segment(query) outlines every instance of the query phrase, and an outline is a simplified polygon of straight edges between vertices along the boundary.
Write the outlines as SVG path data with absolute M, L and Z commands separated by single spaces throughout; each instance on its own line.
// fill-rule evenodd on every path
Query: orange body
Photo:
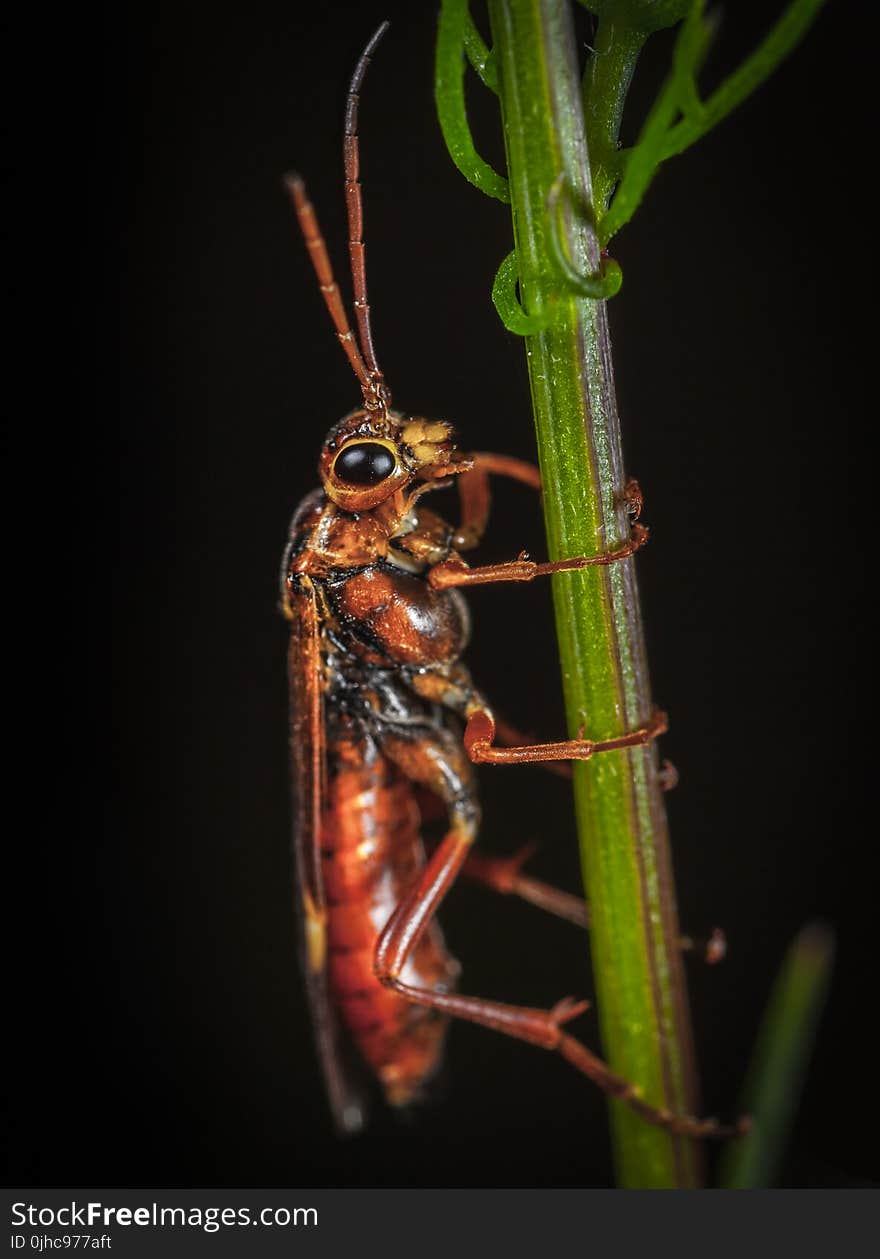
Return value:
M 327 753 L 340 767 L 329 779 L 321 835 L 320 858 L 326 905 L 328 987 L 332 1001 L 363 1058 L 381 1082 L 389 1102 L 400 1106 L 418 1098 L 423 1082 L 434 1073 L 441 1057 L 446 1019 L 437 1012 L 415 1005 L 380 984 L 373 971 L 377 938 L 403 896 L 424 865 L 424 851 L 420 835 L 420 814 L 411 784 L 380 754 L 370 759 L 362 740 L 339 740 Z M 434 925 L 420 941 L 410 961 L 412 983 L 439 991 L 449 987 L 459 970 L 445 950 L 439 929 Z
M 291 747 L 296 808 L 295 847 L 303 922 L 304 960 L 319 1049 L 334 1115 L 342 1130 L 355 1130 L 364 1121 L 356 1070 L 349 1068 L 352 1046 L 394 1106 L 416 1101 L 441 1060 L 447 1016 L 394 991 L 377 976 L 378 942 L 383 931 L 426 867 L 420 806 L 427 792 L 457 834 L 475 837 L 479 812 L 474 774 L 462 741 L 462 719 L 475 694 L 468 671 L 459 658 L 468 638 L 468 611 L 458 591 L 434 590 L 427 579 L 431 566 L 451 555 L 452 528 L 418 501 L 428 486 L 392 488 L 383 503 L 371 503 L 371 488 L 346 491 L 337 484 L 340 460 L 356 460 L 364 450 L 382 466 L 392 437 L 416 442 L 416 468 L 452 465 L 450 426 L 391 415 L 382 421 L 360 410 L 340 422 L 329 435 L 322 458 L 324 489 L 309 496 L 296 512 L 282 569 L 283 606 L 290 620 Z M 439 999 L 453 991 L 460 967 L 445 950 L 439 926 L 431 922 L 417 940 L 404 966 L 406 983 Z

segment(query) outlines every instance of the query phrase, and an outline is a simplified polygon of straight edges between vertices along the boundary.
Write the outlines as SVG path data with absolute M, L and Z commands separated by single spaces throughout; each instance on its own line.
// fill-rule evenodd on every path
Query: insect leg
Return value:
M 528 736 L 503 718 L 496 716 L 496 736 L 501 744 L 508 747 L 529 743 Z M 570 780 L 572 776 L 572 768 L 567 762 L 551 762 L 542 763 L 542 768 L 556 776 Z
M 457 551 L 471 549 L 479 543 L 488 524 L 491 502 L 489 483 L 489 474 L 504 476 L 522 483 L 537 491 L 541 490 L 540 472 L 535 465 L 508 456 L 485 452 L 477 452 L 469 456 L 473 466 L 466 472 L 459 475 L 457 485 L 461 507 L 461 521 L 451 543 Z
M 585 929 L 591 925 L 589 906 L 581 897 L 566 892 L 523 873 L 522 868 L 535 851 L 536 845 L 529 843 L 512 856 L 506 858 L 485 856 L 474 852 L 468 854 L 462 871 L 465 877 L 503 895 L 513 895 L 534 906 Z M 701 956 L 708 966 L 722 961 L 726 954 L 726 939 L 721 928 L 714 928 L 707 938 L 685 936 L 679 937 L 679 946 L 683 952 L 692 952 Z
M 641 1098 L 638 1087 L 615 1073 L 580 1042 L 563 1031 L 563 1025 L 585 1010 L 589 1003 L 565 998 L 548 1011 L 418 987 L 401 979 L 408 961 L 467 859 L 476 829 L 454 825 L 430 858 L 415 885 L 408 890 L 378 939 L 374 956 L 374 971 L 380 982 L 408 1000 L 559 1053 L 606 1092 L 627 1104 L 648 1122 L 686 1136 L 723 1138 L 745 1130 L 745 1120 L 735 1128 L 724 1127 L 713 1119 L 699 1119 L 652 1106 Z
M 501 746 L 512 747 L 530 742 L 529 737 L 510 723 L 496 715 L 496 736 Z M 657 776 L 664 793 L 673 790 L 678 785 L 679 775 L 675 766 L 669 759 L 664 759 Z M 542 768 L 569 781 L 572 777 L 572 768 L 567 762 L 541 762 Z
M 503 894 L 512 894 L 578 926 L 589 927 L 589 909 L 581 899 L 522 873 L 522 866 L 531 854 L 533 847 L 528 845 L 512 858 L 494 858 L 468 852 L 463 867 L 464 875 Z M 412 689 L 425 698 L 449 708 L 468 719 L 475 717 L 485 726 L 491 725 L 490 743 L 495 734 L 504 745 L 523 743 L 524 737 L 515 728 L 495 718 L 485 700 L 475 687 L 466 666 L 457 661 L 439 669 L 409 674 L 408 682 Z M 592 749 L 589 755 L 642 741 L 643 732 L 636 732 L 634 736 L 624 736 L 625 742 L 611 740 L 598 744 L 581 740 L 552 745 L 531 745 L 508 748 L 519 762 L 535 759 L 547 770 L 563 771 L 566 777 L 572 776 L 570 766 L 544 757 L 548 747 L 557 755 L 578 755 L 582 760 L 585 749 Z M 681 938 L 680 945 L 683 950 L 701 953 L 709 965 L 722 960 L 726 950 L 724 934 L 716 927 L 707 939 Z M 668 780 L 668 761 L 657 775 Z M 478 741 L 478 756 L 469 753 L 473 759 L 488 759 L 479 753 L 482 744 Z M 541 757 L 523 755 L 537 750 L 542 753 Z M 663 781 L 664 789 L 675 784 Z M 412 777 L 412 767 L 406 770 Z M 494 756 L 499 752 L 490 748 Z
M 508 456 L 491 452 L 473 452 L 468 457 L 472 466 L 467 472 L 460 475 L 457 483 L 462 512 L 461 522 L 451 542 L 457 551 L 471 549 L 479 543 L 488 523 L 491 498 L 489 484 L 489 475 L 502 476 L 519 482 L 539 492 L 542 488 L 540 472 L 536 465 Z M 643 497 L 639 484 L 635 478 L 628 478 L 619 500 L 625 504 L 633 522 L 637 521 L 641 512 Z
M 596 754 L 646 744 L 666 731 L 667 721 L 664 712 L 655 712 L 646 727 L 610 739 L 594 741 L 584 739 L 498 748 L 493 745 L 497 724 L 489 709 L 470 708 L 463 744 L 474 763 L 501 764 L 515 764 L 561 760 L 587 760 Z M 513 893 L 579 925 L 588 926 L 587 907 L 579 914 L 573 913 L 567 903 L 568 895 L 525 878 L 516 870 L 503 868 L 503 863 L 493 872 L 485 859 L 481 858 L 484 880 L 501 891 Z M 715 928 L 706 941 L 682 936 L 680 943 L 683 950 L 701 952 L 709 965 L 724 959 L 727 941 L 720 929 Z M 664 766 L 659 775 L 667 774 Z
M 487 702 L 474 686 L 467 668 L 459 661 L 443 668 L 422 673 L 414 672 L 408 677 L 409 685 L 421 696 L 461 714 L 467 722 L 463 741 L 469 757 L 473 762 L 502 764 L 540 762 L 547 763 L 589 759 L 597 753 L 641 745 L 651 741 L 667 729 L 666 715 L 657 711 L 646 727 L 608 740 L 594 741 L 581 739 L 552 743 L 497 748 L 492 745 L 497 734 L 503 744 L 515 740 L 519 732 L 505 723 L 498 723 Z
M 588 906 L 582 898 L 556 888 L 522 873 L 522 867 L 535 851 L 536 845 L 530 842 L 510 858 L 489 857 L 474 852 L 468 853 L 463 869 L 464 876 L 501 894 L 514 896 L 584 929 L 590 926 Z
M 554 562 L 537 563 L 522 556 L 512 561 L 477 567 L 471 567 L 461 560 L 449 560 L 435 566 L 428 572 L 428 582 L 436 589 L 444 589 L 502 582 L 529 582 L 537 577 L 557 572 L 577 570 L 595 566 L 607 566 L 630 557 L 648 541 L 649 530 L 645 527 L 635 522 L 629 540 L 613 550 L 592 556 L 574 557 Z
M 515 561 L 472 568 L 457 557 L 434 566 L 427 578 L 435 588 L 484 584 L 503 581 L 530 581 L 538 576 L 556 572 L 610 564 L 629 557 L 648 541 L 648 529 L 637 523 L 643 504 L 643 496 L 638 481 L 629 477 L 619 498 L 630 514 L 632 524 L 630 540 L 611 551 L 588 557 L 576 557 L 551 563 L 534 563 L 521 554 Z M 541 491 L 540 471 L 535 466 L 513 458 L 488 452 L 478 452 L 468 457 L 472 466 L 457 479 L 462 512 L 461 522 L 451 543 L 458 551 L 472 548 L 481 540 L 488 521 L 490 507 L 489 474 L 506 476 Z
M 499 764 L 512 764 L 564 760 L 588 760 L 597 754 L 647 744 L 665 732 L 668 727 L 666 714 L 657 710 L 644 727 L 613 738 L 597 741 L 581 739 L 503 748 L 494 747 L 496 727 L 494 718 L 488 709 L 476 709 L 469 713 L 464 736 L 464 744 L 470 758 L 476 763 Z

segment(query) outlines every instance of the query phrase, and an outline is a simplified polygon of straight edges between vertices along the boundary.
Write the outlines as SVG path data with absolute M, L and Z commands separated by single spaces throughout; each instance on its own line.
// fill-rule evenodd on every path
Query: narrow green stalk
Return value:
M 549 242 L 548 201 L 561 173 L 569 196 L 558 208 L 563 247 L 572 265 L 585 277 L 600 273 L 599 246 L 588 215 L 577 210 L 593 204 L 574 35 L 567 0 L 490 0 L 489 8 L 507 152 L 510 191 L 522 303 L 529 317 L 554 313 L 550 325 L 525 337 L 536 424 L 550 556 L 554 558 L 604 552 L 628 538 L 629 522 L 621 497 L 626 477 L 620 443 L 605 304 L 562 289 Z M 646 1101 L 683 1114 L 695 1110 L 694 1067 L 662 792 L 658 779 L 655 747 L 608 753 L 575 766 L 575 797 L 586 889 L 593 910 L 591 945 L 603 1045 L 613 1068 L 641 1086 Z M 556 575 L 554 589 L 569 733 L 595 739 L 618 735 L 646 724 L 652 709 L 633 562 Z M 701 1181 L 701 1152 L 697 1144 L 645 1123 L 620 1103 L 612 1102 L 612 1126 L 620 1184 L 626 1187 L 694 1187 Z
M 743 1089 L 743 1110 L 753 1116 L 753 1131 L 724 1151 L 719 1187 L 733 1189 L 773 1187 L 804 1081 L 812 1043 L 829 986 L 834 953 L 833 933 L 818 923 L 802 929 L 787 954 L 771 993 Z
M 459 171 L 472 183 L 489 196 L 508 203 L 510 197 L 506 179 L 491 168 L 476 151 L 467 119 L 464 85 L 464 66 L 463 49 L 468 48 L 485 75 L 489 53 L 483 56 L 477 31 L 470 19 L 467 0 L 446 0 L 441 9 L 436 47 L 435 70 L 435 98 L 439 121 L 448 150 Z M 497 70 L 492 69 L 493 78 L 497 76 Z
M 753 53 L 722 84 L 705 102 L 700 102 L 694 85 L 692 97 L 698 108 L 689 110 L 682 100 L 684 119 L 670 132 L 662 154 L 664 159 L 682 152 L 716 125 L 746 99 L 771 75 L 782 60 L 795 48 L 811 25 L 825 0 L 793 0 Z M 686 90 L 691 94 L 687 80 L 691 73 L 687 64 L 681 68 L 676 63 L 673 74 L 684 76 Z M 703 4 L 702 0 L 693 7 L 694 24 L 699 22 Z M 685 23 L 683 34 L 687 32 L 689 23 Z
M 469 11 L 465 5 L 466 12 L 463 37 L 465 53 L 470 64 L 484 85 L 491 91 L 497 95 L 497 70 L 493 51 L 488 48 L 478 30 Z
M 610 209 L 606 211 L 601 207 L 599 234 L 603 246 L 627 223 L 638 207 L 662 160 L 663 151 L 673 123 L 686 102 L 692 109 L 696 93 L 695 77 L 702 63 L 714 33 L 715 19 L 702 19 L 699 6 L 694 6 L 677 39 L 672 72 L 665 81 L 644 123 L 636 146 L 617 154 L 618 168 L 623 174 Z
M 602 19 L 599 24 L 594 51 L 589 60 L 584 80 L 584 104 L 587 145 L 592 168 L 594 205 L 603 213 L 619 177 L 618 140 L 625 101 L 640 52 L 648 36 L 647 32 Z

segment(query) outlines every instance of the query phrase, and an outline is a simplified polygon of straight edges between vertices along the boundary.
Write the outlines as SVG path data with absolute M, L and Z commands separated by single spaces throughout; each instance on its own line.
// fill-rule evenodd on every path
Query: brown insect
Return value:
M 335 1121 L 346 1132 L 360 1128 L 365 1112 L 350 1059 L 357 1056 L 378 1079 L 390 1104 L 402 1107 L 417 1100 L 439 1065 L 449 1016 L 462 1018 L 561 1054 L 577 1069 L 653 1123 L 690 1136 L 725 1135 L 719 1124 L 657 1109 L 641 1100 L 636 1090 L 564 1029 L 589 1003 L 565 998 L 548 1011 L 515 1006 L 456 992 L 460 967 L 447 951 L 435 916 L 446 894 L 462 872 L 502 892 L 515 893 L 558 915 L 586 925 L 586 907 L 578 899 L 521 874 L 525 852 L 506 861 L 473 856 L 481 816 L 473 765 L 582 760 L 647 743 L 667 728 L 659 711 L 645 727 L 606 741 L 570 740 L 530 746 L 497 722 L 462 661 L 470 618 L 458 588 L 498 582 L 526 582 L 544 574 L 624 561 L 644 544 L 648 533 L 636 520 L 641 499 L 633 481 L 625 489 L 634 517 L 630 539 L 616 551 L 539 564 L 521 556 L 511 562 L 471 568 L 460 556 L 480 541 L 490 516 L 489 475 L 506 476 L 540 491 L 537 468 L 501 454 L 459 452 L 451 425 L 395 411 L 373 346 L 365 271 L 357 127 L 358 95 L 368 63 L 387 23 L 370 40 L 355 69 L 347 99 L 344 147 L 345 187 L 357 338 L 351 330 L 313 207 L 298 175 L 286 181 L 338 337 L 361 386 L 364 402 L 330 429 L 318 460 L 321 486 L 303 501 L 294 515 L 282 566 L 282 607 L 291 624 L 289 660 L 296 866 L 302 912 L 304 961 L 319 1050 Z M 424 802 L 432 798 L 448 816 L 448 831 L 428 857 L 420 834 Z M 454 527 L 425 505 L 427 493 L 455 482 L 462 520 Z

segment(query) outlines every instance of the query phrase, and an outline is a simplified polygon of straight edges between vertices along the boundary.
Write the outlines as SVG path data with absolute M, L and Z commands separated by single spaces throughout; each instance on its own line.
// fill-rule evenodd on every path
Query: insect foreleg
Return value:
M 597 566 L 607 566 L 629 557 L 647 543 L 649 532 L 646 527 L 635 522 L 628 541 L 615 549 L 592 556 L 580 556 L 553 562 L 536 563 L 523 556 L 511 561 L 472 568 L 460 559 L 446 561 L 433 567 L 428 574 L 428 582 L 436 589 L 444 589 L 502 582 L 529 582 L 539 576 Z
M 452 539 L 453 546 L 459 551 L 471 549 L 481 541 L 488 523 L 491 501 L 489 475 L 502 476 L 519 482 L 539 492 L 542 488 L 540 472 L 536 465 L 508 456 L 491 452 L 475 452 L 468 456 L 472 467 L 458 478 L 458 489 L 462 512 L 461 522 Z M 634 478 L 628 478 L 618 501 L 625 504 L 633 522 L 638 521 L 643 503 L 643 497 L 638 481 Z
M 453 545 L 457 550 L 471 549 L 479 543 L 488 524 L 491 502 L 489 475 L 503 476 L 520 482 L 540 492 L 541 488 L 540 472 L 536 466 L 512 457 L 488 452 L 477 452 L 469 456 L 472 463 L 471 469 L 459 476 L 457 484 L 462 514 L 460 524 L 452 539 Z

